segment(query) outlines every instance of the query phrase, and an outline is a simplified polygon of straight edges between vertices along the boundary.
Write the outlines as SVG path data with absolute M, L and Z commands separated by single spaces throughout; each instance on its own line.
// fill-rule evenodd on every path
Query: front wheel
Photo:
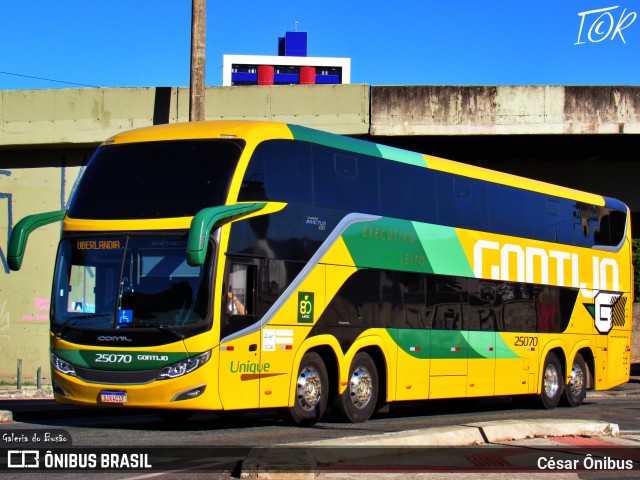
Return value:
M 351 364 L 349 372 L 348 385 L 344 392 L 336 398 L 336 405 L 341 413 L 345 417 L 350 421 L 355 423 L 367 421 L 375 411 L 379 389 L 377 369 L 373 360 L 366 352 L 359 352 L 355 356 Z
M 547 356 L 544 363 L 540 400 L 543 407 L 547 409 L 554 409 L 558 404 L 562 395 L 564 384 L 562 370 L 560 363 L 556 354 L 551 351 Z
M 587 377 L 587 371 L 585 361 L 579 352 L 574 359 L 570 377 L 568 384 L 565 386 L 563 394 L 563 404 L 572 407 L 576 407 L 581 405 L 586 395 Z
M 327 371 L 324 363 L 321 357 L 315 352 L 309 352 L 304 355 L 301 361 L 297 377 L 295 397 L 293 406 L 287 409 L 288 416 L 298 425 L 311 425 L 319 421 L 324 413 L 328 402 L 329 384 Z

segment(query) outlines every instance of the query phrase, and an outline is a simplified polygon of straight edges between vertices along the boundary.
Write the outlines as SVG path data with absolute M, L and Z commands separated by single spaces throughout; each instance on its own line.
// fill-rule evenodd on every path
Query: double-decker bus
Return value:
M 207 410 L 224 412 L 281 407 L 298 425 L 320 421 L 329 403 L 351 422 L 364 421 L 391 402 L 428 399 L 522 395 L 537 398 L 545 408 L 580 405 L 588 389 L 606 390 L 629 380 L 632 282 L 629 210 L 622 201 L 294 125 L 260 122 L 218 121 L 148 127 L 116 135 L 99 147 L 81 176 L 68 210 L 28 216 L 14 227 L 7 255 L 12 269 L 20 269 L 28 235 L 35 228 L 55 221 L 63 221 L 53 281 L 50 317 L 50 353 L 55 400 L 71 404 L 156 408 L 160 415 Z

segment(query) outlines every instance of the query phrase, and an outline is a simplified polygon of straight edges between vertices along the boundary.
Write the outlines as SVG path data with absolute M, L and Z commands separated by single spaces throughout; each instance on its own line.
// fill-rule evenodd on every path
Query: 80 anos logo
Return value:
M 298 323 L 313 323 L 314 299 L 314 292 L 298 292 Z

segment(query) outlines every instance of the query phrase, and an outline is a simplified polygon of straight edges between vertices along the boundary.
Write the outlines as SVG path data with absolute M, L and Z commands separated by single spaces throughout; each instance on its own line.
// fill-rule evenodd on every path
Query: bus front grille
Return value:
M 86 382 L 92 383 L 115 384 L 143 384 L 153 382 L 158 376 L 161 369 L 134 371 L 108 371 L 82 368 L 75 366 L 76 375 L 80 379 Z

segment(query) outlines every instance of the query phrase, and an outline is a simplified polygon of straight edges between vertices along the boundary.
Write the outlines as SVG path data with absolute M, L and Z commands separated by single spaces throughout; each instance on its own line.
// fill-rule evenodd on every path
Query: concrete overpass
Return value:
M 373 86 L 352 84 L 328 86 L 210 87 L 206 91 L 206 119 L 271 120 L 299 124 L 510 172 L 620 198 L 640 213 L 640 193 L 634 178 L 640 167 L 640 87 L 494 86 L 461 87 L 441 86 Z M 15 377 L 17 358 L 23 359 L 25 376 L 32 378 L 40 365 L 48 376 L 48 312 L 53 262 L 59 232 L 56 224 L 36 232 L 30 240 L 22 271 L 9 273 L 5 257 L 7 238 L 14 223 L 27 214 L 65 208 L 76 175 L 99 143 L 113 134 L 136 127 L 188 120 L 189 89 L 161 87 L 157 88 L 127 88 L 0 91 L 0 378 Z

